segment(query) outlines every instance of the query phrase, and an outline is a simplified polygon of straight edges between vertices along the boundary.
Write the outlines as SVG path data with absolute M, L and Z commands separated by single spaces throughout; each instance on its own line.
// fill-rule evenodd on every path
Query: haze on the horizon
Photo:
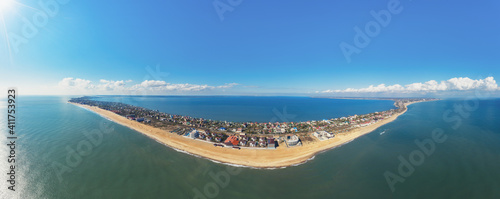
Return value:
M 500 74 L 500 24 L 493 19 L 500 19 L 500 2 L 491 0 L 479 3 L 470 1 L 439 2 L 423 1 L 347 1 L 337 2 L 324 0 L 316 1 L 271 2 L 262 0 L 250 1 L 231 1 L 219 0 L 193 3 L 186 1 L 134 2 L 124 3 L 120 1 L 71 1 L 57 4 L 57 9 L 34 2 L 16 1 L 22 4 L 11 4 L 8 9 L 1 9 L 0 35 L 0 85 L 2 89 L 12 86 L 18 87 L 21 93 L 30 95 L 275 95 L 339 96 L 368 97 L 401 96 L 449 97 L 473 95 L 478 91 L 487 91 L 493 96 L 500 96 L 500 89 L 496 81 Z M 34 17 L 41 13 L 46 15 L 46 22 Z

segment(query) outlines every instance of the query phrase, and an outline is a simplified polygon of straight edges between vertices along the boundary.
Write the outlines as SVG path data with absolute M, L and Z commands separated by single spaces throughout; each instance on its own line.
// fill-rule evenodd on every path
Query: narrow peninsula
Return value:
M 69 103 L 79 106 L 94 112 L 117 123 L 135 130 L 172 148 L 183 151 L 209 159 L 220 162 L 258 168 L 274 168 L 285 167 L 302 163 L 312 158 L 317 153 L 343 145 L 384 125 L 393 121 L 399 116 L 405 113 L 408 105 L 419 102 L 437 100 L 435 99 L 393 99 L 396 109 L 362 115 L 357 115 L 318 121 L 296 122 L 276 122 L 272 123 L 236 122 L 219 121 L 164 113 L 158 111 L 116 102 L 106 102 L 94 100 L 93 97 L 72 98 Z

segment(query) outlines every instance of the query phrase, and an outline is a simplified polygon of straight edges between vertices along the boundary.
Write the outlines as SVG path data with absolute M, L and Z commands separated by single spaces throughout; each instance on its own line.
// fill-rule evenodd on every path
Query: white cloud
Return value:
M 152 87 L 158 87 L 165 86 L 168 84 L 164 81 L 152 80 L 146 80 L 141 83 L 141 84 L 135 86 L 140 86 L 145 88 Z
M 211 90 L 225 88 L 230 88 L 235 86 L 239 84 L 236 83 L 231 83 L 218 86 L 200 85 L 184 83 L 186 84 L 176 84 L 168 83 L 164 81 L 150 80 L 146 80 L 141 83 L 133 86 L 132 85 L 131 89 L 136 90 L 142 90 L 163 91 L 198 91 Z
M 155 80 L 146 80 L 138 84 L 126 87 L 126 84 L 131 82 L 131 80 L 121 80 L 117 81 L 101 79 L 99 82 L 94 84 L 92 81 L 78 78 L 77 79 L 69 77 L 70 78 L 65 78 L 58 83 L 59 88 L 69 94 L 127 94 L 131 95 L 140 94 L 158 94 L 181 93 L 188 93 L 212 90 L 217 90 L 229 88 L 240 85 L 236 83 L 227 83 L 223 85 L 217 86 L 201 85 L 185 83 L 186 84 L 174 84 L 163 81 Z
M 121 80 L 122 81 L 117 81 L 107 80 L 101 79 L 99 84 L 96 86 L 98 89 L 99 90 L 113 91 L 114 90 L 123 90 L 125 85 L 125 81 Z
M 226 83 L 226 84 L 221 86 L 217 86 L 217 88 L 229 88 L 239 85 L 238 83 Z
M 428 81 L 424 83 L 414 83 L 403 86 L 398 84 L 386 86 L 385 84 L 381 84 L 377 86 L 370 85 L 369 87 L 365 88 L 356 89 L 352 88 L 348 88 L 343 90 L 333 90 L 317 91 L 317 93 L 405 93 L 422 92 L 427 93 L 427 92 L 450 91 L 463 91 L 479 89 L 482 90 L 500 90 L 496 82 L 493 77 L 488 77 L 484 79 L 473 80 L 467 77 L 459 77 L 457 78 L 451 78 L 451 79 L 439 82 L 432 80 Z
M 77 78 L 67 77 L 69 78 L 65 78 L 58 83 L 59 86 L 64 88 L 68 88 L 85 89 L 91 89 L 95 87 L 92 85 L 90 80 L 86 80 Z

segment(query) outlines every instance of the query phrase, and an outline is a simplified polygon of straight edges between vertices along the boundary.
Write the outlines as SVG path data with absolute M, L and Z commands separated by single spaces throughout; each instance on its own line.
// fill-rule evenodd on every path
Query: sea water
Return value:
M 454 112 L 454 107 L 465 104 L 463 100 L 443 100 L 410 105 L 407 112 L 393 122 L 383 126 L 373 132 L 342 146 L 316 155 L 314 159 L 299 165 L 276 169 L 257 169 L 226 165 L 173 150 L 135 131 L 112 122 L 88 110 L 66 103 L 71 97 L 48 96 L 40 97 L 18 96 L 18 114 L 16 127 L 18 134 L 17 149 L 16 193 L 7 189 L 7 166 L 6 114 L 0 115 L 1 142 L 0 159 L 0 198 L 229 198 L 500 198 L 500 100 L 494 99 L 477 101 L 477 106 L 465 110 L 463 115 Z M 169 101 L 164 98 L 150 99 L 144 97 L 132 100 L 135 104 L 167 112 L 183 113 L 205 118 L 268 121 L 274 117 L 273 107 L 281 111 L 286 105 L 288 114 L 297 115 L 293 121 L 310 120 L 359 114 L 393 108 L 391 101 L 337 100 L 329 104 L 327 99 L 306 98 L 266 97 L 270 102 L 260 101 L 254 107 L 265 106 L 258 114 L 253 114 L 238 106 L 238 97 L 222 99 L 215 97 L 213 102 L 208 98 L 203 99 L 204 103 L 194 103 L 194 109 L 183 112 L 190 102 L 182 102 L 182 98 L 176 100 L 180 107 L 168 108 L 157 101 Z M 428 156 L 415 142 L 431 139 L 436 129 L 447 138 L 441 143 L 434 142 L 434 148 Z M 236 110 L 250 115 L 233 116 L 234 111 L 217 113 L 226 102 Z M 384 175 L 389 172 L 400 177 L 404 181 L 397 181 L 392 188 Z M 416 162 L 411 173 L 405 165 L 402 173 L 397 170 L 402 163 L 401 159 Z M 322 114 L 318 109 L 313 115 L 305 112 L 313 109 L 317 100 L 324 101 Z M 194 110 L 210 110 L 209 113 L 199 113 Z M 416 158 L 419 150 L 423 155 L 423 159 Z M 244 96 L 245 108 L 250 102 Z M 336 102 L 349 105 L 336 106 Z M 1 106 L 0 111 L 5 112 L 5 107 Z M 218 108 L 210 107 L 212 102 Z

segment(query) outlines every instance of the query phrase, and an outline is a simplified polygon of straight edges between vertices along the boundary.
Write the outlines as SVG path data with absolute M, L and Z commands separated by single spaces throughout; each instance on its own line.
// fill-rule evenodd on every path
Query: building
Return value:
M 275 149 L 276 148 L 275 143 L 275 139 L 273 138 L 269 138 L 268 141 L 268 148 L 271 149 Z
M 334 137 L 334 135 L 335 134 L 324 131 L 317 131 L 312 134 L 319 139 L 321 141 L 327 140 L 330 139 Z
M 368 126 L 374 123 L 373 121 L 367 121 L 365 122 L 360 124 L 361 128 L 362 127 Z
M 238 144 L 239 142 L 237 137 L 235 136 L 230 136 L 224 141 L 224 145 L 225 144 L 229 146 L 238 146 Z
M 199 132 L 195 130 L 191 131 L 188 135 L 188 137 L 194 139 L 199 137 Z
M 250 147 L 255 147 L 256 146 L 256 142 L 254 141 L 250 141 L 249 144 Z
M 290 146 L 295 146 L 299 144 L 300 142 L 300 140 L 297 135 L 287 135 L 285 140 L 286 140 L 287 145 Z

